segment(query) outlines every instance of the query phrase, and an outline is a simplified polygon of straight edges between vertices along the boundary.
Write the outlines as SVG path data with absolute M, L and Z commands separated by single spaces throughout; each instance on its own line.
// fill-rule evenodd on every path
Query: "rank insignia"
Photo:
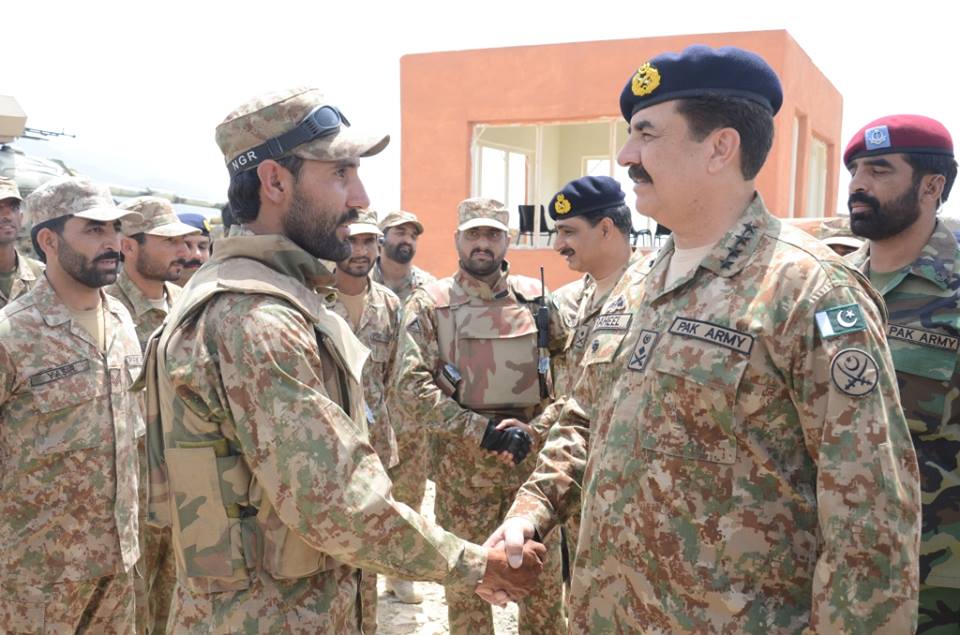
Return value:
M 563 194 L 558 194 L 554 207 L 555 212 L 559 215 L 564 215 L 570 212 L 572 207 L 570 201 L 566 199 Z
M 648 95 L 658 88 L 660 84 L 661 78 L 659 71 L 648 62 L 643 64 L 637 71 L 632 79 L 631 86 L 632 93 L 636 96 L 640 97 Z
M 614 313 L 622 310 L 625 308 L 626 304 L 623 296 L 621 295 L 616 298 L 607 304 L 604 308 L 604 312 L 609 313 Z
M 834 357 L 831 363 L 831 378 L 835 386 L 843 393 L 855 397 L 860 397 L 868 394 L 877 386 L 879 373 L 877 364 L 871 356 L 862 350 L 850 348 L 838 352 Z
M 849 333 L 865 330 L 865 322 L 860 307 L 856 304 L 849 304 L 817 312 L 814 316 L 820 333 L 823 338 L 835 337 Z
M 630 360 L 627 366 L 631 371 L 644 372 L 651 352 L 656 343 L 659 333 L 651 330 L 642 330 L 637 343 L 630 357 Z

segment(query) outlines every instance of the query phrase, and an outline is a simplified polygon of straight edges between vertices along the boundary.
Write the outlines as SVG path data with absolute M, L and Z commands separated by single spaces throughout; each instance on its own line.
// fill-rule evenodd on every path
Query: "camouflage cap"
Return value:
M 402 210 L 398 210 L 389 213 L 384 219 L 380 221 L 379 226 L 381 230 L 385 231 L 390 228 L 399 226 L 407 223 L 412 224 L 417 228 L 418 234 L 424 233 L 424 227 L 415 214 Z
M 141 233 L 165 237 L 173 237 L 196 233 L 201 233 L 199 229 L 180 221 L 172 205 L 168 200 L 159 197 L 145 196 L 128 200 L 121 204 L 121 209 L 137 212 L 141 216 L 123 220 L 122 225 L 122 233 L 129 237 Z
M 6 177 L 0 177 L 0 200 L 3 200 L 13 198 L 21 201 L 23 200 L 16 182 L 14 179 Z
M 114 202 L 108 187 L 95 184 L 85 178 L 68 176 L 49 180 L 34 191 L 25 200 L 27 221 L 34 226 L 65 216 L 70 216 L 103 222 L 109 222 L 120 219 L 139 216 L 137 212 L 120 209 Z
M 371 209 L 360 210 L 358 219 L 349 225 L 349 236 L 364 234 L 372 234 L 382 236 L 383 234 L 377 224 L 377 215 L 375 211 Z
M 246 102 L 230 113 L 216 129 L 216 141 L 224 156 L 229 169 L 233 171 L 242 170 L 244 165 L 257 165 L 263 158 L 249 156 L 254 148 L 295 128 L 319 106 L 329 105 L 318 89 L 301 87 L 260 95 Z M 334 161 L 372 156 L 383 150 L 389 142 L 389 135 L 371 136 L 356 132 L 347 125 L 341 124 L 339 130 L 334 134 L 319 137 L 297 146 L 284 153 L 311 160 Z
M 457 231 L 463 231 L 471 228 L 483 226 L 493 227 L 508 232 L 509 212 L 503 204 L 493 199 L 476 197 L 467 199 L 461 202 L 458 207 L 459 226 Z

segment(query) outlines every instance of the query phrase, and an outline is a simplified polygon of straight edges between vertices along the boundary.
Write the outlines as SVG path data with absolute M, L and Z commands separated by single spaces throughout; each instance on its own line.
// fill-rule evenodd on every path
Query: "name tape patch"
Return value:
M 629 324 L 632 316 L 627 313 L 610 313 L 599 315 L 594 322 L 593 326 L 594 330 L 623 331 L 627 330 Z
M 42 371 L 33 375 L 29 379 L 30 385 L 34 387 L 42 385 L 66 378 L 90 370 L 90 360 L 83 359 L 55 368 Z
M 887 335 L 890 338 L 932 348 L 956 352 L 960 349 L 960 338 L 953 336 L 917 328 L 894 324 L 889 324 Z
M 755 338 L 749 334 L 708 322 L 682 317 L 676 317 L 669 330 L 670 333 L 692 338 L 722 346 L 746 355 L 750 354 Z
M 653 349 L 659 336 L 658 332 L 650 330 L 642 330 L 637 343 L 630 357 L 630 360 L 627 366 L 629 370 L 640 372 L 644 371 Z

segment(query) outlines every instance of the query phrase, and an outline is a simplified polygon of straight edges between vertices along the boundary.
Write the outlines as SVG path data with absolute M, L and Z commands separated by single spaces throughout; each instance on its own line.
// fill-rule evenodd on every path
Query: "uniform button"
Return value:
M 591 347 L 591 351 L 595 353 L 598 349 L 600 344 L 598 339 L 596 339 L 592 342 Z

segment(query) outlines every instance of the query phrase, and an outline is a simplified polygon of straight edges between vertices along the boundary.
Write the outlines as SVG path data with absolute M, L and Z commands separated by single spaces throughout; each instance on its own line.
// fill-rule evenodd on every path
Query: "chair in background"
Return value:
M 658 223 L 654 234 L 653 241 L 654 246 L 659 247 L 666 238 L 672 234 L 672 230 L 663 225 Z
M 516 243 L 518 245 L 522 236 L 528 236 L 530 245 L 534 245 L 534 225 L 535 205 L 518 205 L 519 227 Z M 540 204 L 540 211 L 539 234 L 548 236 L 546 244 L 550 245 L 552 237 L 556 230 L 548 226 L 544 206 Z
M 653 247 L 653 233 L 648 229 L 638 229 L 632 226 L 630 233 L 632 246 L 637 248 L 639 239 L 640 247 Z

